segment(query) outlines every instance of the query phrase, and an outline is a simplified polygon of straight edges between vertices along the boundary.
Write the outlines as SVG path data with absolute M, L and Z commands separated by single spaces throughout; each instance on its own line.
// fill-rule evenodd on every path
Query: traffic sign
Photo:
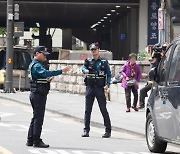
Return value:
M 24 22 L 14 22 L 14 37 L 19 37 L 24 36 Z

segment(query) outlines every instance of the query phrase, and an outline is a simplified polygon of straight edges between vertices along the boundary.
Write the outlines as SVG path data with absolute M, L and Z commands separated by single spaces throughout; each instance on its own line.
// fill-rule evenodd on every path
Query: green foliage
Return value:
M 138 56 L 138 60 L 141 61 L 148 59 L 150 56 L 146 51 L 139 51 Z
M 39 32 L 39 28 L 32 28 L 32 32 L 37 33 L 35 32 Z
M 0 35 L 5 36 L 7 34 L 6 29 L 5 27 L 0 27 Z

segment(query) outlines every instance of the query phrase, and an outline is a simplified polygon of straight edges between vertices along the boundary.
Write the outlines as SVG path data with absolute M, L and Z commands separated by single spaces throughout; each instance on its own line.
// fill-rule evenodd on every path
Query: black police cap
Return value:
M 36 52 L 40 52 L 43 53 L 45 55 L 49 55 L 50 53 L 46 51 L 46 50 L 45 46 L 36 46 L 34 49 L 34 55 Z

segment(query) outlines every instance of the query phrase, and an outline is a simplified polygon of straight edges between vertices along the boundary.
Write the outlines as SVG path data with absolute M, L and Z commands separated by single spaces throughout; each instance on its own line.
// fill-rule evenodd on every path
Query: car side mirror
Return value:
M 150 81 L 157 81 L 158 79 L 157 72 L 157 68 L 155 67 L 153 68 L 151 68 L 149 72 L 148 77 Z

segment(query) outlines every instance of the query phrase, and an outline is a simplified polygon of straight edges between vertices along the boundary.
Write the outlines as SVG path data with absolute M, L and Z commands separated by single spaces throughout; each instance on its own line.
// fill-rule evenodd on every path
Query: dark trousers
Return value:
M 127 87 L 127 89 L 125 89 L 125 94 L 126 100 L 127 108 L 131 108 L 131 90 L 134 96 L 133 106 L 136 107 L 137 107 L 138 97 L 138 90 L 134 88 L 136 87 L 132 86 L 131 87 Z
M 145 105 L 145 97 L 149 96 L 147 94 L 147 93 L 150 89 L 151 91 L 152 84 L 147 84 L 144 88 L 140 89 L 140 104 L 139 102 L 140 107 L 144 107 Z
M 42 128 L 43 123 L 44 119 L 45 109 L 47 97 L 47 95 L 41 95 L 37 93 L 32 93 L 31 91 L 30 96 L 30 101 L 32 106 L 33 112 L 33 117 L 31 121 L 28 133 L 28 141 L 35 142 L 33 143 L 37 143 L 42 139 L 40 139 Z
M 100 110 L 104 120 L 104 125 L 106 129 L 104 130 L 107 132 L 111 132 L 111 122 L 109 116 L 109 114 L 106 107 L 106 100 L 104 92 L 104 88 L 102 87 L 93 87 L 87 86 L 86 89 L 86 96 L 85 100 L 86 98 L 85 105 L 85 115 L 84 120 L 85 126 L 84 131 L 85 131 L 89 132 L 90 130 L 90 121 L 92 109 L 95 97 L 97 99 Z

